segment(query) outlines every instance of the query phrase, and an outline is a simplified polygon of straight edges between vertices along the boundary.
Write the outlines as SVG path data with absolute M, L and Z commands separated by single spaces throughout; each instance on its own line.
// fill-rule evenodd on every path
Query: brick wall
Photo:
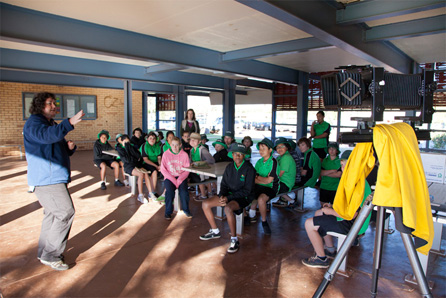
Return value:
M 23 145 L 23 141 L 22 130 L 25 123 L 23 119 L 22 92 L 30 92 L 35 93 L 45 91 L 53 93 L 66 94 L 74 94 L 95 95 L 97 98 L 97 120 L 85 120 L 78 124 L 75 129 L 67 135 L 66 139 L 73 140 L 78 146 L 78 150 L 91 150 L 94 142 L 97 138 L 97 133 L 103 129 L 108 130 L 112 137 L 110 141 L 114 146 L 114 136 L 118 133 L 124 133 L 124 91 L 113 89 L 89 88 L 62 86 L 0 82 L 0 145 Z M 133 127 L 142 127 L 142 92 L 138 91 L 133 91 L 132 96 L 132 103 Z M 0 156 L 20 155 L 18 146 L 14 147 L 0 147 Z

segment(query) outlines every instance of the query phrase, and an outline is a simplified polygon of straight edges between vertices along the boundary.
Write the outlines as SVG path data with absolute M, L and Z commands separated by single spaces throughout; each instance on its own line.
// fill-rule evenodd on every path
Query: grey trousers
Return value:
M 35 191 L 36 195 L 40 203 L 44 210 L 44 216 L 42 224 L 38 247 L 38 258 L 51 262 L 60 260 L 60 255 L 64 252 L 74 217 L 75 212 L 72 200 L 66 184 L 62 183 L 58 184 L 43 186 L 36 186 Z

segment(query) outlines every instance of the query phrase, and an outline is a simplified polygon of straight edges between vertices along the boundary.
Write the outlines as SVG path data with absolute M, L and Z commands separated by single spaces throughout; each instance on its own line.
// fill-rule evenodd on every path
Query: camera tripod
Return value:
M 373 193 L 368 196 L 344 242 L 324 276 L 323 280 L 314 294 L 313 297 L 321 297 L 340 266 L 344 258 L 348 252 L 366 219 L 375 206 L 372 203 Z M 376 297 L 378 285 L 378 277 L 381 264 L 383 245 L 384 229 L 385 211 L 385 207 L 378 206 L 378 211 L 376 223 L 376 230 L 374 248 L 374 253 L 372 279 L 371 297 Z M 415 249 L 414 243 L 409 234 L 401 233 L 402 240 L 409 258 L 414 274 L 420 288 L 421 293 L 423 297 L 433 297 L 430 291 L 427 280 Z

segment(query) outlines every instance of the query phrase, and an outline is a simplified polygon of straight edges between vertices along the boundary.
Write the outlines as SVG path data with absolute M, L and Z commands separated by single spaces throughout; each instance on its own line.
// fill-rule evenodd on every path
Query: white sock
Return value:
M 256 210 L 250 209 L 249 212 L 249 217 L 253 218 L 254 217 L 256 216 Z
M 231 235 L 231 240 L 235 240 L 238 241 L 238 237 L 237 236 L 233 237 Z
M 218 228 L 214 229 L 212 229 L 212 231 L 214 234 L 218 234 L 220 232 Z
M 118 181 L 120 179 L 116 178 L 115 177 L 115 181 Z

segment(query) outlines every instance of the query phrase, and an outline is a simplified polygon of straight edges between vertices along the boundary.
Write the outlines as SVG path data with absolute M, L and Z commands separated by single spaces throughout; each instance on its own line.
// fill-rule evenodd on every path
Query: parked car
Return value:
M 260 130 L 264 131 L 271 130 L 271 122 L 257 122 L 255 128 L 256 130 Z

